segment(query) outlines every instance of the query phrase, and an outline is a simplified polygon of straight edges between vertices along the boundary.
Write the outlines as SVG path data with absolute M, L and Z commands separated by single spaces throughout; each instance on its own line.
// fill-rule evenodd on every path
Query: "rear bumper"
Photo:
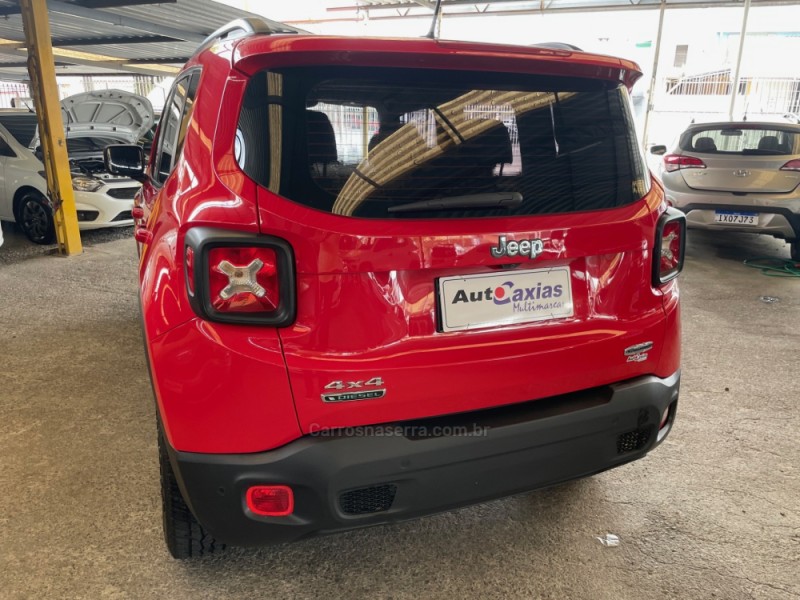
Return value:
M 687 214 L 687 224 L 690 228 L 713 230 L 720 230 L 771 235 L 791 241 L 800 238 L 800 214 L 793 213 L 787 207 L 740 204 L 701 204 L 695 203 L 677 207 Z M 747 226 L 743 225 L 739 226 L 714 222 L 715 210 L 721 210 L 739 212 L 752 212 L 759 213 L 758 224 Z
M 791 241 L 800 238 L 800 192 L 778 193 L 761 194 L 756 191 L 744 194 L 729 192 L 691 189 L 687 186 L 679 172 L 673 173 L 665 173 L 663 178 L 667 200 L 687 215 L 687 224 L 690 228 L 766 234 Z M 714 215 L 716 210 L 759 213 L 758 225 L 738 225 L 714 223 Z
M 279 543 L 314 535 L 404 520 L 538 488 L 604 471 L 644 456 L 667 436 L 675 417 L 680 379 L 679 372 L 666 379 L 649 376 L 573 394 L 503 408 L 409 423 L 320 432 L 265 453 L 229 455 L 187 453 L 168 450 L 182 491 L 197 519 L 218 539 L 236 545 Z M 246 489 L 256 484 L 282 484 L 291 486 L 295 496 L 295 512 L 287 517 L 262 517 L 251 514 L 245 504 Z M 669 408 L 668 423 L 659 430 L 661 415 Z

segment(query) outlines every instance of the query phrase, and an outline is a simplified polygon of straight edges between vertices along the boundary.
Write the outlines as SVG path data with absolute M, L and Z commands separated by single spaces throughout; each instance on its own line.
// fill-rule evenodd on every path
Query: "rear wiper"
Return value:
M 409 212 L 425 210 L 470 209 L 516 207 L 522 204 L 523 200 L 522 194 L 518 192 L 489 192 L 476 194 L 439 198 L 395 206 L 391 206 L 386 210 L 390 213 Z

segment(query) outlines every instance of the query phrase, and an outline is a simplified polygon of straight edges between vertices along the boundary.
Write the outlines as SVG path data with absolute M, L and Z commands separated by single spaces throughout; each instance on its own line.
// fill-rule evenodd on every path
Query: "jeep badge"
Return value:
M 500 235 L 497 247 L 490 248 L 491 255 L 495 258 L 500 258 L 504 256 L 514 257 L 518 255 L 527 257 L 532 260 L 543 252 L 543 242 L 539 239 L 528 239 L 517 241 L 507 241 L 506 235 Z

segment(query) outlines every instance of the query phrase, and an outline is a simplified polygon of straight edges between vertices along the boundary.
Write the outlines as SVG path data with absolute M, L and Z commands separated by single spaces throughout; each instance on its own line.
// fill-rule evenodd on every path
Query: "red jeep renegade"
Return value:
M 203 45 L 178 76 L 166 104 L 146 169 L 138 146 L 109 147 L 105 156 L 112 171 L 144 180 L 135 211 L 144 334 L 157 404 L 165 535 L 171 555 L 180 558 L 210 553 L 226 543 L 240 545 L 285 542 L 312 535 L 404 520 L 583 477 L 641 458 L 665 438 L 675 417 L 679 386 L 679 297 L 676 277 L 683 265 L 685 218 L 665 203 L 663 190 L 646 169 L 631 117 L 628 90 L 641 75 L 634 62 L 550 46 L 519 47 L 424 39 L 365 39 L 312 36 L 272 23 L 251 20 L 224 27 Z

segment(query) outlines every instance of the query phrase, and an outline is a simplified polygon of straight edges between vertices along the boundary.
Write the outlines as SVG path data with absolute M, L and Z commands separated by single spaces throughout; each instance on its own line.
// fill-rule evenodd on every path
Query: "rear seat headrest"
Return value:
M 717 150 L 717 148 L 713 138 L 709 137 L 698 137 L 694 142 L 694 150 L 701 152 L 713 152 Z
M 338 158 L 336 139 L 333 127 L 327 115 L 321 112 L 310 110 L 306 110 L 308 153 L 309 164 L 322 164 L 324 165 L 337 162 Z

